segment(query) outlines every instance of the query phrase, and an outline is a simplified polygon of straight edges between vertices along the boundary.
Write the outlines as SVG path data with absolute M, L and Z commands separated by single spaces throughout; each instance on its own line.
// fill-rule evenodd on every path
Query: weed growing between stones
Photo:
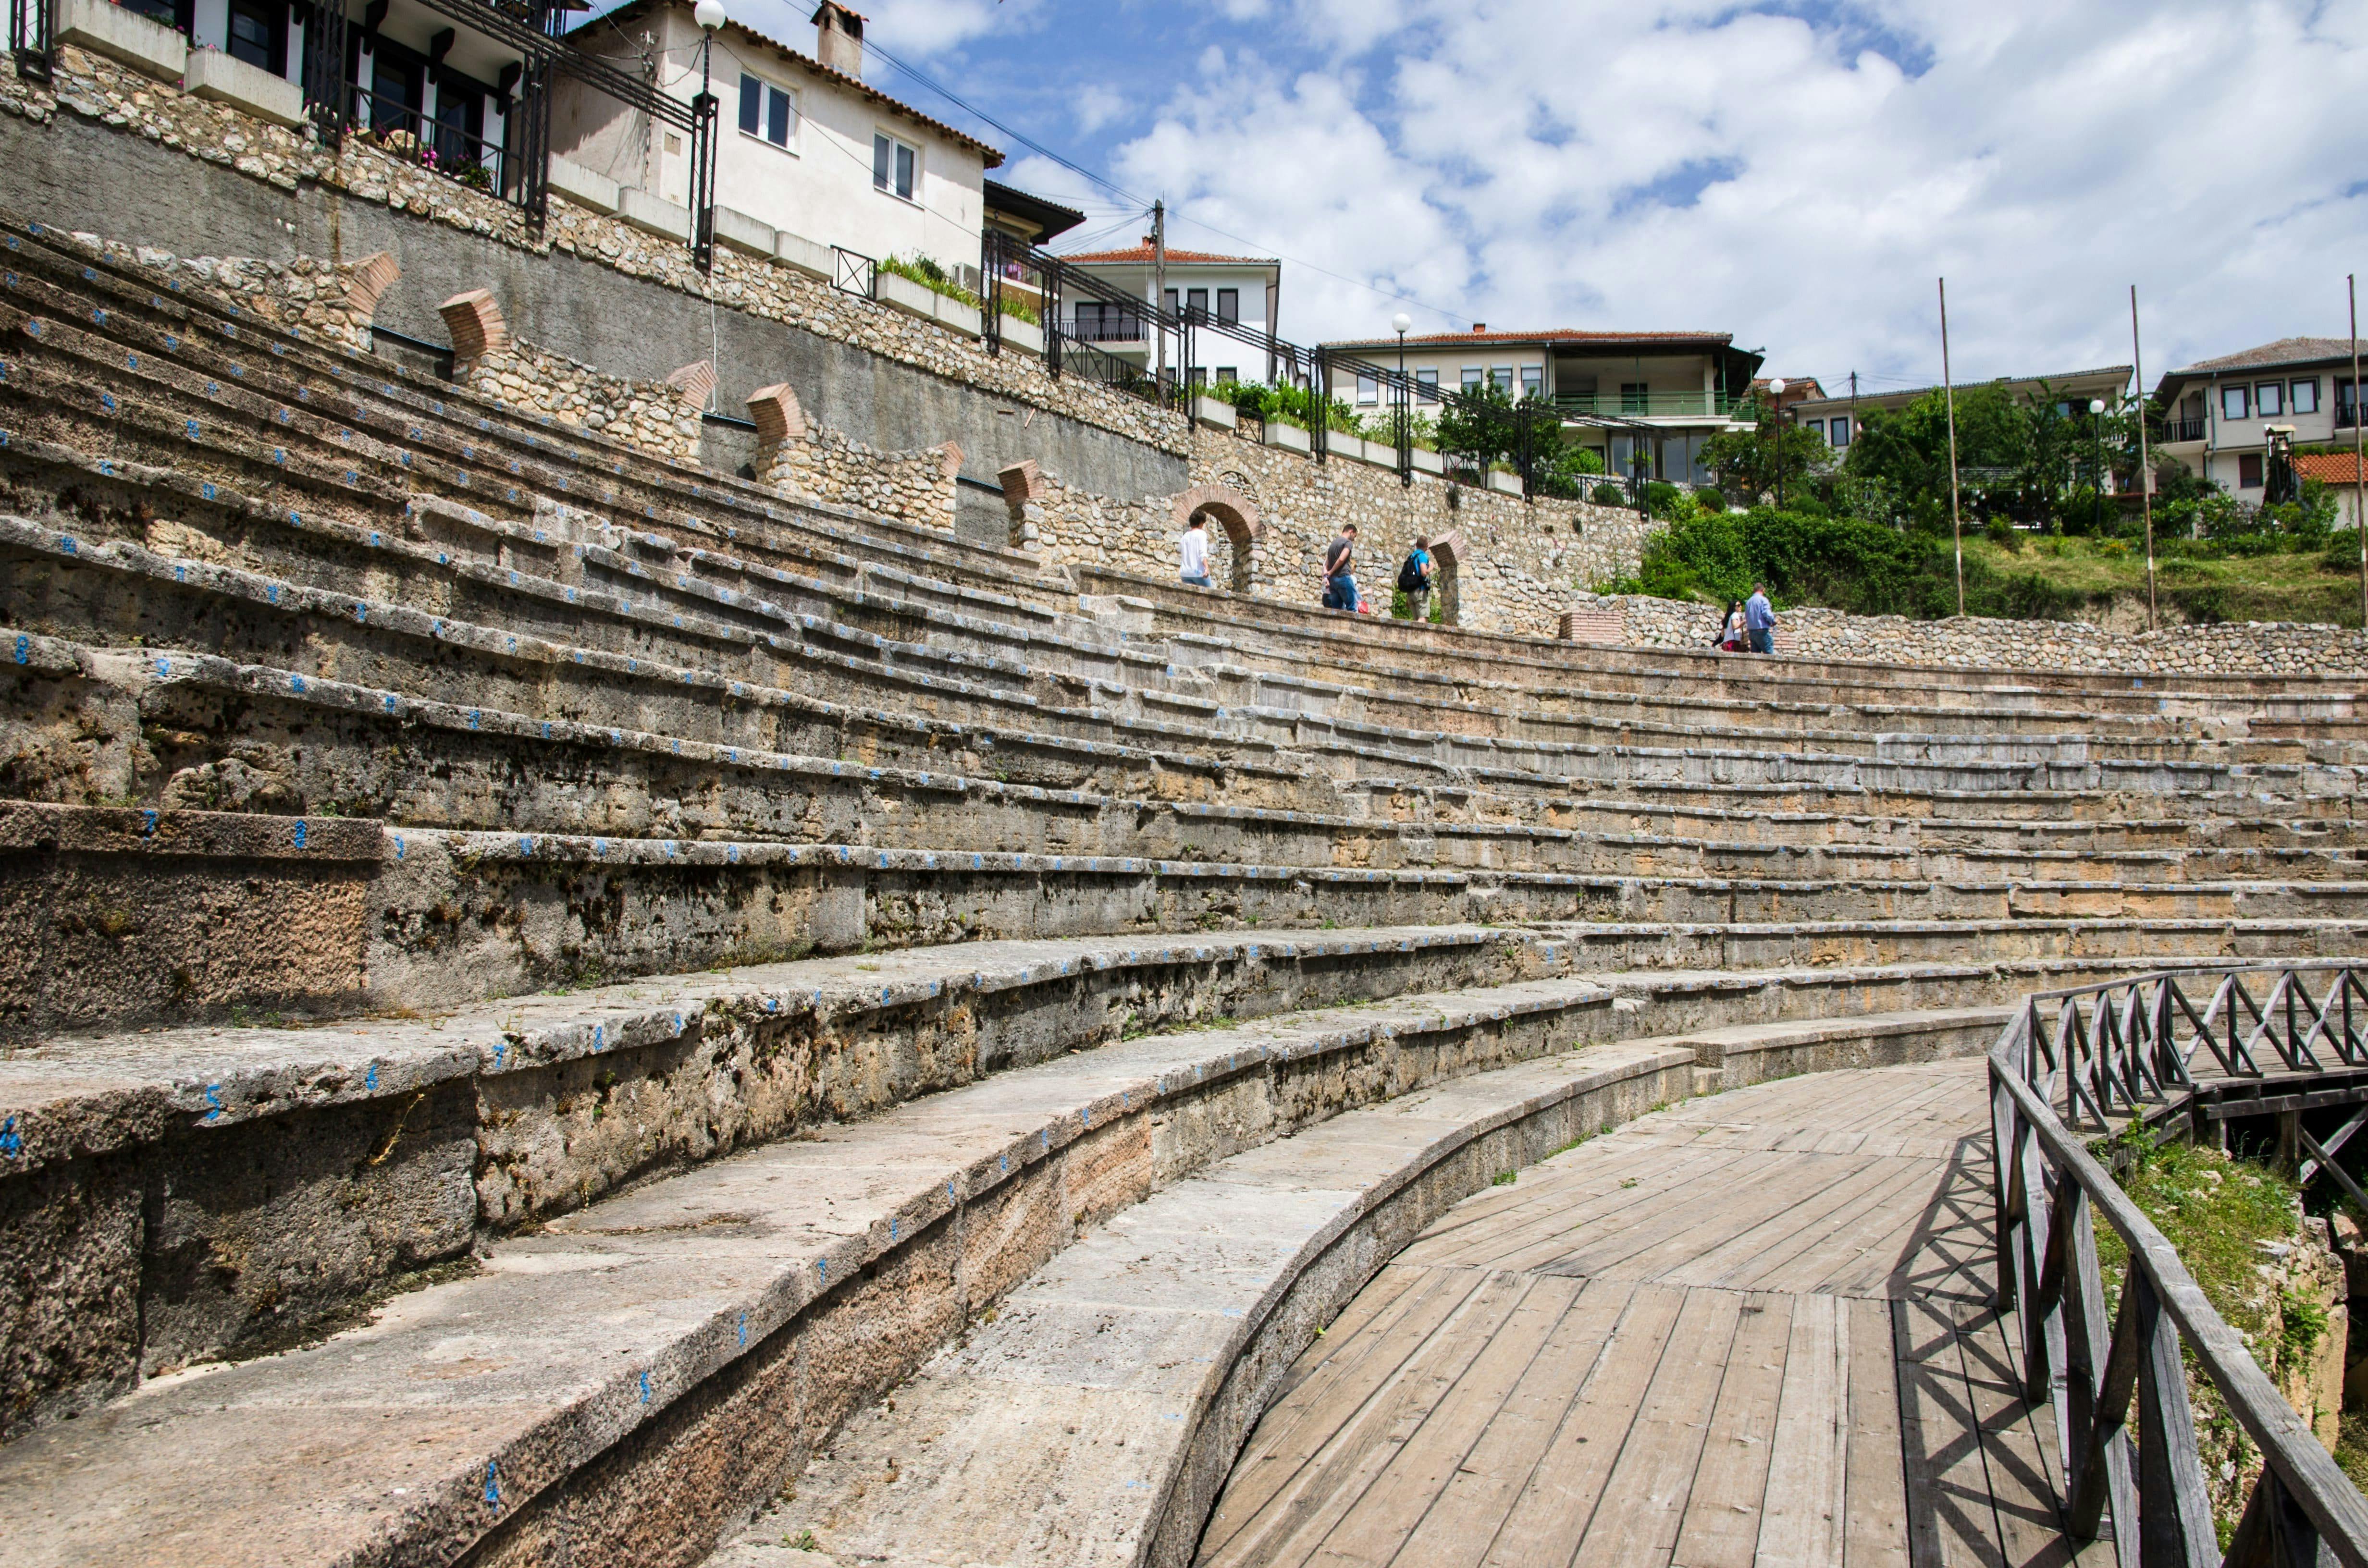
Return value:
M 1518 1171 L 1509 1169 L 1499 1173 L 1492 1179 L 1491 1186 L 1501 1187 L 1515 1185 L 1518 1177 Z

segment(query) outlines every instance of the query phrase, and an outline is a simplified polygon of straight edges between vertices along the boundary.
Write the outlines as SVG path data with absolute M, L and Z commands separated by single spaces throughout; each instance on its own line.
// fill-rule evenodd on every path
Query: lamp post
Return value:
M 1393 316 L 1392 324 L 1398 339 L 1397 434 L 1398 459 L 1403 487 L 1411 487 L 1411 418 L 1406 369 L 1406 337 L 1413 324 L 1409 315 L 1401 311 Z
M 1782 397 L 1788 384 L 1783 378 L 1774 378 L 1767 384 L 1771 399 L 1774 454 L 1773 472 L 1776 506 L 1781 510 L 1782 499 Z
M 722 0 L 699 0 L 693 17 L 702 31 L 702 90 L 692 106 L 694 118 L 692 187 L 695 262 L 703 272 L 712 267 L 714 250 L 713 221 L 714 197 L 713 184 L 714 140 L 717 102 L 712 91 L 712 57 L 714 34 L 729 19 Z
M 2095 441 L 2095 459 L 2092 468 L 2092 485 L 2095 496 L 2096 533 L 2100 538 L 2105 532 L 2102 481 L 2103 451 L 2101 417 L 2106 406 L 2101 399 L 2092 398 L 2089 404 Z

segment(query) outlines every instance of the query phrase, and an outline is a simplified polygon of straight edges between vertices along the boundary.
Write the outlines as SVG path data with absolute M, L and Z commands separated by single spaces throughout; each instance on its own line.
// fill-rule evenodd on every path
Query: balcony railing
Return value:
M 2192 418 L 2171 419 L 2165 422 L 2163 440 L 2170 443 L 2201 441 L 2206 438 L 2207 420 L 2202 416 Z
M 1741 401 L 1725 394 L 1701 392 L 1653 392 L 1642 395 L 1615 393 L 1562 393 L 1552 400 L 1555 407 L 1565 413 L 1636 417 L 1723 417 L 1731 415 Z
M 1089 343 L 1139 343 L 1146 340 L 1146 324 L 1140 317 L 1107 314 L 1100 317 L 1084 316 L 1075 319 L 1064 327 L 1064 335 L 1071 339 Z
M 400 98 L 379 94 L 347 82 L 347 122 L 357 131 L 370 137 L 387 151 L 486 193 L 517 199 L 503 179 L 505 147 L 425 114 Z
M 2338 429 L 2350 429 L 2357 427 L 2361 423 L 2359 403 L 2346 404 L 2339 401 L 2333 412 L 2333 426 Z

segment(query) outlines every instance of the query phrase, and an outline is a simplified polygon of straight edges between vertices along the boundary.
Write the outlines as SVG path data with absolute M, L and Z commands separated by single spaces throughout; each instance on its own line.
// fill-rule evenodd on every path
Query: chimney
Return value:
M 1475 322 L 1473 326 L 1473 333 L 1481 334 L 1487 330 L 1486 322 Z
M 835 0 L 822 0 L 811 17 L 817 29 L 816 58 L 824 65 L 860 80 L 862 74 L 862 42 L 864 17 Z

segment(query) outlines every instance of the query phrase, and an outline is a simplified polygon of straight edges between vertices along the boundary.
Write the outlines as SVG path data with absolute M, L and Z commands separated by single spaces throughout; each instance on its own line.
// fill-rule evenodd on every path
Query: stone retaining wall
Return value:
M 455 384 L 519 411 L 609 437 L 647 452 L 683 462 L 697 463 L 700 449 L 700 411 L 675 386 L 607 375 L 566 357 L 513 338 L 505 350 L 455 363 Z
M 1920 622 L 1896 616 L 1862 617 L 1826 608 L 1802 608 L 1782 611 L 1776 642 L 1779 653 L 1809 658 L 1945 666 L 2180 673 L 2308 675 L 2368 671 L 2368 640 L 2356 629 L 2316 624 L 2244 622 L 2166 627 L 2152 632 L 2123 634 L 2085 622 L 1963 618 Z M 1637 596 L 1600 597 L 1581 591 L 1569 596 L 1575 612 L 1617 615 L 1624 645 L 1705 649 L 1711 642 L 1720 617 L 1717 607 Z

